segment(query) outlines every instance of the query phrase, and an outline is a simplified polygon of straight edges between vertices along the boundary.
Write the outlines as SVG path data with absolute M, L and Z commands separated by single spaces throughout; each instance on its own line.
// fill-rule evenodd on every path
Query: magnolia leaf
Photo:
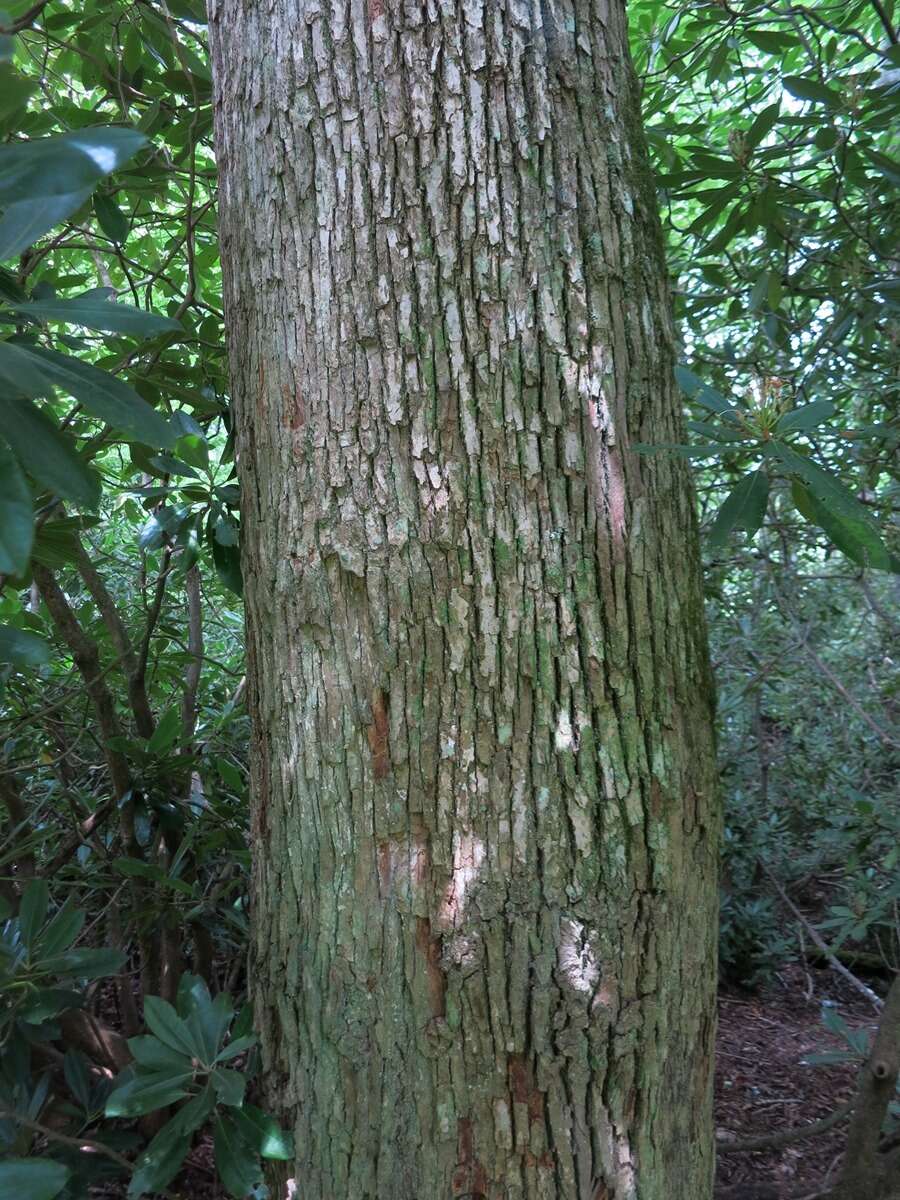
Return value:
M 720 548 L 734 529 L 746 530 L 752 536 L 761 526 L 765 516 L 769 490 L 768 476 L 763 470 L 757 469 L 739 482 L 719 509 L 710 531 L 709 538 L 710 545 L 716 549 Z
M 15 457 L 4 442 L 0 439 L 0 575 L 22 575 L 27 568 L 32 548 L 34 529 L 31 491 Z

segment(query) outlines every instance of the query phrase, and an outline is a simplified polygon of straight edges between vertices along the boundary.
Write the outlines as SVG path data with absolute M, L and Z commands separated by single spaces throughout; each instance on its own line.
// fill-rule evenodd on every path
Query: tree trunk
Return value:
M 703 1200 L 712 1193 L 711 1084 L 718 833 L 709 677 L 691 485 L 680 459 L 629 452 L 629 443 L 681 440 L 664 261 L 621 3 L 500 0 L 432 3 L 210 0 L 221 186 L 221 232 L 244 528 L 254 845 L 252 976 L 269 1104 L 295 1132 L 297 1200 L 508 1200 Z

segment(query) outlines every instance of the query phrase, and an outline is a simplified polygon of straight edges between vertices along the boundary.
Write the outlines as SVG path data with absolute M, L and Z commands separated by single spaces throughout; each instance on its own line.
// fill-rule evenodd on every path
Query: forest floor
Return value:
M 876 1017 L 868 1000 L 833 972 L 792 965 L 780 970 L 773 981 L 758 993 L 749 994 L 727 989 L 720 990 L 715 1099 L 715 1125 L 718 1144 L 717 1187 L 768 1195 L 788 1200 L 816 1190 L 840 1159 L 847 1129 L 846 1121 L 817 1136 L 779 1147 L 751 1151 L 722 1153 L 722 1142 L 763 1138 L 822 1120 L 852 1097 L 858 1069 L 853 1063 L 824 1066 L 803 1064 L 806 1055 L 848 1048 L 822 1025 L 822 1004 L 833 1002 L 850 1029 L 871 1029 Z
M 821 1024 L 822 1002 L 833 1002 L 850 1028 L 871 1028 L 874 1014 L 867 1000 L 832 972 L 791 965 L 779 971 L 771 983 L 755 994 L 728 988 L 720 989 L 715 1098 L 715 1125 L 718 1142 L 769 1136 L 825 1118 L 852 1095 L 857 1069 L 853 1064 L 803 1066 L 805 1055 L 847 1048 Z M 841 1156 L 846 1127 L 845 1121 L 824 1134 L 781 1147 L 745 1152 L 718 1153 L 717 1189 L 743 1200 L 794 1200 L 816 1190 Z M 194 1200 L 225 1200 L 226 1195 L 216 1180 L 210 1139 L 204 1138 L 196 1145 L 183 1172 L 170 1187 L 169 1196 Z M 109 1186 L 91 1191 L 95 1200 L 119 1200 L 125 1189 Z

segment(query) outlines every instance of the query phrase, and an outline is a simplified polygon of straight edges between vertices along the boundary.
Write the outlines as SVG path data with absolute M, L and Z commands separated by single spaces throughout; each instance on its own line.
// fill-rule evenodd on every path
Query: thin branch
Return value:
M 851 1100 L 820 1120 L 806 1125 L 748 1139 L 716 1141 L 716 1153 L 740 1153 L 782 1147 L 797 1141 L 817 1136 L 829 1130 L 848 1117 L 853 1110 L 855 1101 Z
M 782 901 L 802 924 L 813 941 L 834 970 L 849 982 L 853 987 L 867 998 L 879 1013 L 884 1008 L 884 1001 L 871 989 L 854 975 L 836 956 L 815 928 L 791 900 L 778 880 L 766 864 L 760 858 L 758 861 L 761 868 L 771 881 Z

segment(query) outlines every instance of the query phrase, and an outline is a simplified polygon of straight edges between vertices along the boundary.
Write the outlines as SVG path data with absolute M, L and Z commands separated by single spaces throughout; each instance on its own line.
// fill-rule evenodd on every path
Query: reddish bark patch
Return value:
M 261 844 L 268 839 L 268 818 L 267 813 L 270 786 L 269 765 L 269 743 L 268 734 L 262 723 L 257 720 L 258 736 L 258 746 L 256 755 L 257 771 L 256 786 L 252 788 L 251 831 L 252 840 Z M 248 707 L 252 717 L 255 721 L 259 710 L 258 703 L 258 696 L 256 688 L 252 684 L 248 690 Z M 255 641 L 251 636 L 247 646 L 249 679 L 253 680 L 255 669 Z
M 458 1137 L 458 1163 L 452 1178 L 453 1197 L 465 1197 L 469 1200 L 487 1200 L 488 1179 L 483 1166 L 475 1157 L 473 1145 L 472 1122 L 466 1118 L 462 1118 L 457 1121 Z
M 372 758 L 374 777 L 382 780 L 390 771 L 390 761 L 388 735 L 388 696 L 380 689 L 375 689 L 372 700 L 372 723 L 365 728 Z
M 260 360 L 258 368 L 258 383 L 257 410 L 260 420 L 264 420 L 266 411 L 265 394 L 265 389 L 266 375 L 263 362 Z
M 443 1018 L 446 1012 L 445 1003 L 446 978 L 441 966 L 441 937 L 432 935 L 431 921 L 425 917 L 418 917 L 416 921 L 416 945 L 425 963 L 426 981 L 431 1018 Z
M 544 1121 L 544 1096 L 535 1084 L 530 1066 L 523 1055 L 510 1055 L 508 1059 L 508 1083 L 510 1093 L 515 1103 L 527 1106 L 530 1121 Z
M 549 1170 L 553 1169 L 554 1165 L 554 1157 L 550 1150 L 545 1150 L 540 1156 L 536 1156 L 531 1150 L 526 1150 L 524 1156 L 524 1161 L 527 1167 L 534 1168 L 541 1168 Z M 598 1200 L 595 1196 L 594 1200 Z
M 378 17 L 383 15 L 385 11 L 385 5 L 384 0 L 369 0 L 368 10 L 369 14 L 370 24 L 374 22 Z
M 663 807 L 663 796 L 662 789 L 658 780 L 654 777 L 652 780 L 650 790 L 650 806 L 652 815 L 656 820 L 660 817 Z

